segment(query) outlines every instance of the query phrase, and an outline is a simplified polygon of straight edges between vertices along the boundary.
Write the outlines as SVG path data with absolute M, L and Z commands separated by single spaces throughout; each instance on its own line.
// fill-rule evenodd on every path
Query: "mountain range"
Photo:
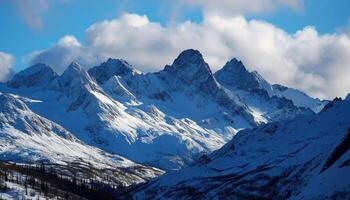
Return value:
M 238 130 L 253 127 L 267 122 L 292 118 L 301 114 L 312 114 L 324 104 L 320 100 L 312 98 L 299 91 L 280 86 L 271 85 L 256 72 L 248 72 L 241 62 L 233 59 L 214 75 L 198 50 L 184 50 L 175 60 L 172 65 L 167 65 L 163 70 L 153 73 L 141 73 L 125 61 L 120 59 L 109 59 L 99 66 L 93 67 L 88 70 L 73 61 L 60 76 L 48 66 L 40 63 L 30 67 L 18 73 L 6 84 L 1 85 L 1 91 L 18 95 L 27 99 L 28 107 L 35 113 L 63 127 L 80 140 L 89 145 L 97 147 L 109 153 L 116 153 L 135 161 L 167 170 L 178 169 L 187 165 L 202 154 L 216 150 L 230 140 Z M 298 95 L 285 95 L 293 92 Z
M 0 160 L 18 163 L 49 163 L 65 166 L 74 165 L 80 167 L 92 166 L 97 171 L 103 169 L 114 174 L 113 181 L 101 175 L 98 179 L 109 183 L 132 187 L 126 194 L 136 199 L 160 199 L 164 198 L 183 199 L 313 199 L 339 197 L 350 195 L 345 188 L 350 186 L 346 176 L 339 175 L 348 171 L 348 137 L 350 102 L 350 95 L 344 100 L 336 99 L 332 101 L 313 98 L 298 90 L 277 84 L 271 84 L 256 71 L 250 72 L 236 57 L 229 61 L 219 70 L 213 73 L 200 52 L 191 48 L 180 53 L 173 63 L 166 66 L 158 72 L 143 73 L 124 60 L 111 58 L 99 65 L 88 69 L 73 61 L 62 74 L 57 74 L 49 65 L 38 63 L 15 74 L 11 80 L 0 84 Z M 331 185 L 334 179 L 340 180 L 337 186 L 318 192 L 314 192 Z M 164 173 L 166 174 L 148 181 Z

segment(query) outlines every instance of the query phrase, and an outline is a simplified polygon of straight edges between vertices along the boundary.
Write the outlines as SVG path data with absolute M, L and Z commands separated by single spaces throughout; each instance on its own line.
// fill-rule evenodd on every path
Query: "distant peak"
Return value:
M 205 79 L 210 76 L 212 76 L 212 73 L 209 67 L 209 66 L 204 60 L 201 53 L 197 50 L 189 49 L 180 53 L 179 55 L 174 61 L 172 65 L 166 65 L 164 69 L 164 71 L 172 74 L 173 75 L 177 74 L 177 76 L 181 77 L 189 81 L 191 80 L 200 78 L 201 79 Z
M 35 69 L 40 70 L 46 68 L 50 68 L 50 66 L 49 66 L 44 63 L 37 63 L 27 68 L 28 69 Z
M 237 59 L 238 58 L 232 58 L 229 62 L 229 63 L 240 64 L 238 65 L 243 65 L 242 61 Z
M 19 74 L 23 76 L 31 75 L 39 72 L 44 70 L 48 70 L 53 71 L 50 66 L 47 65 L 43 63 L 39 63 L 35 64 L 25 69 L 18 73 Z
M 175 58 L 174 64 L 176 65 L 189 64 L 193 64 L 201 62 L 205 62 L 201 53 L 197 50 L 192 49 L 188 49 L 183 51 L 182 51 L 176 59 Z
M 202 55 L 199 50 L 193 49 L 187 49 L 185 50 L 184 50 L 180 53 L 178 57 L 187 56 L 193 57 L 195 56 L 202 57 Z
M 225 81 L 236 81 L 240 82 L 242 79 L 243 78 L 247 79 L 251 79 L 252 76 L 254 76 L 252 72 L 251 74 L 245 67 L 241 61 L 235 58 L 233 58 L 224 65 L 222 69 L 218 70 L 215 75 L 217 78 L 222 79 L 228 79 Z
M 246 68 L 242 62 L 235 58 L 234 58 L 227 62 L 222 69 L 218 70 L 215 74 L 216 79 L 222 84 L 227 86 L 231 86 L 235 87 L 239 89 L 247 90 L 258 89 L 265 89 L 266 91 L 270 91 L 271 86 L 257 71 L 249 72 Z
M 235 58 L 232 59 L 226 63 L 222 69 L 226 71 L 230 71 L 234 73 L 236 72 L 237 73 L 249 73 L 248 71 L 242 62 L 242 61 L 239 60 Z
M 132 66 L 125 60 L 121 59 L 109 58 L 106 62 L 102 63 L 101 66 L 106 66 L 104 67 L 108 69 L 106 70 L 112 73 L 114 72 L 123 73 L 132 72 L 136 71 L 133 66 Z M 122 74 L 117 74 L 120 75 Z M 114 75 L 116 75 L 115 73 Z
M 123 76 L 132 74 L 139 74 L 140 72 L 135 69 L 126 61 L 122 59 L 118 59 L 110 58 L 107 61 L 98 66 L 96 66 L 88 70 L 88 72 L 92 78 L 93 77 L 100 84 L 102 84 L 109 80 L 111 77 L 116 76 Z
M 8 86 L 17 88 L 20 87 L 26 87 L 39 86 L 46 85 L 58 76 L 56 72 L 53 71 L 51 67 L 45 64 L 41 63 L 37 63 L 37 64 L 31 66 L 25 69 L 14 75 L 14 77 L 8 82 Z
M 80 65 L 76 62 L 72 62 L 63 73 L 59 78 L 61 82 L 64 82 L 69 81 L 75 79 L 79 79 L 83 82 L 92 81 L 91 77 L 89 75 L 85 69 Z
M 131 67 L 131 66 L 126 60 L 113 58 L 108 58 L 108 60 L 104 63 L 109 64 L 122 64 L 126 66 Z
M 72 76 L 74 78 L 79 77 L 77 76 L 82 77 L 90 78 L 87 72 L 80 64 L 76 62 L 72 62 L 63 73 L 61 76 Z

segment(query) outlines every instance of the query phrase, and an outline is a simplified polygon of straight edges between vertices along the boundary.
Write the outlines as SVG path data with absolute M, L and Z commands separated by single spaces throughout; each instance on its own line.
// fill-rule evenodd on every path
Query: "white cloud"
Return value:
M 84 65 L 91 65 L 94 63 L 96 64 L 102 61 L 102 59 L 98 59 L 99 54 L 94 57 L 92 49 L 88 50 L 80 44 L 80 43 L 75 37 L 70 35 L 67 35 L 62 38 L 53 46 L 47 49 L 33 52 L 30 56 L 30 64 L 42 63 L 46 63 L 54 68 L 56 72 L 61 73 L 64 71 L 68 64 L 73 61 L 77 61 Z M 100 53 L 103 55 L 103 52 Z
M 89 67 L 110 57 L 123 58 L 134 64 L 143 71 L 153 71 L 161 69 L 165 64 L 169 64 L 180 51 L 189 48 L 199 49 L 214 71 L 223 66 L 227 60 L 236 57 L 243 60 L 249 70 L 256 70 L 272 83 L 278 83 L 301 89 L 312 95 L 319 97 L 332 98 L 336 96 L 343 96 L 350 91 L 350 80 L 347 76 L 350 72 L 350 37 L 343 33 L 325 34 L 321 35 L 312 27 L 306 27 L 292 35 L 277 27 L 264 21 L 248 20 L 241 16 L 232 17 L 215 15 L 205 15 L 202 23 L 185 22 L 168 26 L 163 26 L 158 23 L 150 22 L 147 17 L 133 14 L 124 14 L 114 20 L 98 22 L 89 27 L 86 32 L 86 42 L 81 44 L 72 36 L 66 36 L 51 48 L 35 53 L 31 62 L 43 61 L 53 65 L 60 72 L 73 60 L 79 60 Z
M 71 35 L 67 35 L 65 36 L 58 41 L 57 45 L 63 47 L 79 47 L 81 46 L 80 42 L 73 36 Z
M 5 53 L 0 51 L 0 81 L 6 81 L 11 72 L 12 66 L 12 64 L 14 60 L 13 56 L 10 54 Z

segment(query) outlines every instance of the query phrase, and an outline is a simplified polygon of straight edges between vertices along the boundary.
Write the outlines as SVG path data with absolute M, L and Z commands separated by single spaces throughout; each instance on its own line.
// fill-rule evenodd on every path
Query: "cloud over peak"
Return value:
M 312 95 L 323 98 L 332 98 L 336 96 L 343 96 L 350 91 L 350 81 L 346 76 L 350 71 L 350 41 L 349 36 L 343 33 L 319 34 L 314 27 L 306 27 L 291 35 L 280 28 L 261 20 L 248 20 L 242 16 L 226 16 L 211 14 L 205 15 L 201 23 L 186 22 L 164 26 L 156 22 L 151 21 L 145 16 L 125 13 L 118 18 L 95 23 L 86 30 L 86 42 L 81 43 L 72 36 L 65 36 L 55 45 L 51 48 L 34 53 L 31 62 L 45 62 L 55 67 L 58 72 L 62 72 L 65 67 L 73 60 L 78 60 L 87 66 L 93 66 L 110 57 L 124 58 L 139 68 L 144 71 L 155 71 L 172 62 L 175 57 L 184 49 L 193 48 L 200 50 L 206 60 L 214 71 L 224 65 L 226 61 L 234 57 L 242 60 L 250 70 L 256 70 L 272 83 L 279 83 L 298 88 Z

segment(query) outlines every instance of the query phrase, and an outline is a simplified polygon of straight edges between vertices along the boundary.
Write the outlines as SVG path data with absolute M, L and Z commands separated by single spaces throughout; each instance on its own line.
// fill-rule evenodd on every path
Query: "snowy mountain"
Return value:
M 220 149 L 207 156 L 203 156 L 196 164 L 176 172 L 166 174 L 147 184 L 138 187 L 132 191 L 135 199 L 260 199 L 350 199 L 350 142 L 350 101 L 337 99 L 327 104 L 321 112 L 315 115 L 300 116 L 295 119 L 270 123 L 241 131 L 228 143 Z
M 59 125 L 34 113 L 26 104 L 32 100 L 9 94 L 0 94 L 0 156 L 2 161 L 10 161 L 18 163 L 43 163 L 54 164 L 57 166 L 71 166 L 80 165 L 76 172 L 85 165 L 91 165 L 90 171 L 97 170 L 109 170 L 114 173 L 119 170 L 119 174 L 113 182 L 113 185 L 117 183 L 126 186 L 144 181 L 154 177 L 162 173 L 162 171 L 155 168 L 140 165 L 120 156 L 107 153 L 97 148 L 86 145 L 78 139 L 71 133 Z M 102 179 L 102 172 L 94 178 Z M 128 171 L 123 170 L 128 168 Z M 122 171 L 126 172 L 120 173 Z
M 265 122 L 293 118 L 300 114 L 313 114 L 310 110 L 295 106 L 292 101 L 282 98 L 265 94 L 266 88 L 272 91 L 272 86 L 256 73 L 249 73 L 236 59 L 230 62 L 220 71 L 226 71 L 227 76 L 223 78 L 219 73 L 213 74 L 199 51 L 190 49 L 182 52 L 174 61 L 172 65 L 167 65 L 162 71 L 144 74 L 135 69 L 125 61 L 120 59 L 110 59 L 98 66 L 92 68 L 87 71 L 77 63 L 71 63 L 62 75 L 58 75 L 48 66 L 41 64 L 34 65 L 17 74 L 6 84 L 0 85 L 0 91 L 14 94 L 30 99 L 28 106 L 34 112 L 60 125 L 70 132 L 77 138 L 85 143 L 99 148 L 110 153 L 116 153 L 135 161 L 168 170 L 180 168 L 189 164 L 203 154 L 211 152 L 219 148 L 231 139 L 238 130 L 254 127 Z M 236 93 L 232 89 L 235 84 L 243 92 L 249 92 L 246 96 Z M 243 79 L 233 83 L 237 78 Z
M 315 99 L 298 90 L 289 88 L 279 85 L 272 85 L 265 80 L 257 71 L 249 72 L 245 67 L 242 62 L 235 59 L 233 59 L 226 63 L 223 68 L 219 70 L 215 73 L 215 77 L 219 83 L 223 85 L 228 91 L 232 95 L 246 103 L 246 105 L 266 122 L 293 118 L 300 114 L 310 114 L 313 112 L 319 112 L 327 102 Z
M 132 73 L 132 67 L 123 60 L 107 61 L 107 63 L 117 63 L 116 65 L 108 64 L 104 63 L 100 66 L 95 67 L 89 70 L 90 75 L 99 81 L 100 74 L 109 74 L 109 76 L 103 76 L 105 80 L 110 79 L 114 74 L 123 84 L 123 90 L 127 89 L 128 97 L 131 94 L 140 102 L 144 104 L 151 103 L 161 110 L 179 118 L 187 117 L 193 120 L 198 124 L 207 128 L 213 129 L 226 135 L 233 135 L 236 131 L 227 132 L 227 129 L 236 130 L 253 126 L 270 121 L 274 121 L 284 119 L 290 119 L 300 114 L 312 114 L 312 111 L 303 106 L 296 106 L 293 101 L 276 95 L 268 95 L 273 93 L 276 93 L 271 85 L 266 81 L 256 72 L 249 73 L 240 61 L 234 59 L 227 63 L 224 68 L 216 73 L 214 77 L 209 67 L 204 61 L 199 51 L 189 49 L 182 52 L 172 65 L 168 65 L 160 72 L 144 74 L 140 73 Z M 112 96 L 120 100 L 113 92 L 107 92 Z M 306 96 L 308 101 L 318 101 Z M 185 103 L 178 105 L 180 101 Z M 111 74 L 107 72 L 116 72 Z
M 309 108 L 313 110 L 314 112 L 318 112 L 322 110 L 322 108 L 328 103 L 327 99 L 322 101 L 316 98 L 313 98 L 304 93 L 299 90 L 276 84 L 274 84 L 273 86 L 272 84 L 273 90 L 273 95 L 280 97 L 285 97 L 283 98 L 289 99 L 293 101 L 294 105 Z
M 122 79 L 124 83 L 123 87 L 136 97 L 138 101 L 144 104 L 152 104 L 161 110 L 178 118 L 189 118 L 200 124 L 211 122 L 214 125 L 210 127 L 218 128 L 222 129 L 222 123 L 228 127 L 235 123 L 234 128 L 244 128 L 256 125 L 260 123 L 250 112 L 245 105 L 240 102 L 234 102 L 216 81 L 208 65 L 204 60 L 200 52 L 193 50 L 186 50 L 179 55 L 172 65 L 168 65 L 160 72 L 144 74 L 140 73 L 124 73 L 131 71 L 131 66 L 121 61 L 114 61 L 114 63 L 124 63 L 124 65 L 108 66 L 113 69 L 107 68 L 105 63 L 89 70 L 90 75 L 99 81 L 100 74 L 110 74 L 105 79 L 111 78 L 114 76 L 118 76 Z M 112 71 L 117 72 L 112 74 L 106 73 Z M 95 72 L 101 72 L 97 75 Z M 216 126 L 215 123 L 221 123 Z M 232 130 L 229 134 L 232 136 Z M 117 67 L 121 67 L 118 71 Z
M 2 85 L 2 91 L 16 94 L 34 100 L 28 103 L 28 106 L 36 113 L 62 126 L 84 142 L 90 145 L 95 146 L 111 153 L 118 153 L 130 159 L 166 169 L 175 169 L 188 164 L 196 157 L 203 153 L 212 151 L 219 148 L 225 143 L 225 139 L 219 134 L 212 130 L 208 130 L 198 125 L 190 119 L 178 119 L 164 113 L 151 104 L 146 105 L 142 104 L 123 104 L 115 100 L 103 91 L 103 88 L 98 85 L 81 66 L 76 63 L 72 63 L 63 74 L 46 84 L 40 89 L 37 87 L 21 87 L 13 88 L 10 84 Z M 107 90 L 108 84 L 102 86 L 109 92 L 118 90 L 113 83 L 111 90 Z M 121 82 L 116 81 L 115 84 L 121 84 Z M 31 72 L 34 69 L 26 69 Z
M 8 82 L 8 86 L 16 88 L 23 87 L 29 87 L 42 86 L 50 82 L 59 76 L 48 66 L 44 64 L 38 64 L 34 65 L 14 75 L 14 77 Z
M 120 59 L 114 59 L 110 58 L 105 62 L 103 63 L 99 66 L 88 69 L 88 73 L 94 77 L 96 81 L 100 84 L 104 83 L 110 79 L 113 75 L 117 75 L 117 74 L 121 76 L 132 75 L 138 74 L 142 73 L 132 67 L 127 61 Z
M 240 61 L 235 58 L 233 58 L 233 59 L 226 63 L 222 69 L 218 70 L 215 74 L 215 78 L 223 85 L 234 87 L 238 89 L 249 91 L 260 89 L 264 90 L 269 93 L 271 93 L 272 89 L 271 85 L 262 77 L 255 71 L 256 72 L 251 72 L 247 71 L 247 70 L 241 61 Z
M 339 174 L 343 169 L 347 170 L 348 162 L 340 155 L 348 145 L 346 137 L 341 143 L 349 125 L 349 95 L 346 101 L 337 100 L 329 103 L 315 99 L 298 90 L 279 85 L 273 85 L 268 82 L 257 72 L 249 72 L 242 63 L 235 58 L 230 61 L 220 70 L 213 74 L 199 51 L 191 49 L 181 52 L 171 65 L 166 65 L 163 70 L 152 73 L 141 73 L 123 59 L 109 59 L 105 62 L 88 70 L 73 61 L 60 76 L 45 64 L 36 64 L 16 74 L 9 82 L 0 84 L 0 155 L 2 160 L 26 163 L 52 163 L 59 172 L 69 173 L 65 176 L 75 176 L 76 171 L 81 172 L 83 180 L 90 179 L 90 170 L 94 172 L 94 179 L 101 180 L 106 183 L 126 186 L 143 182 L 163 173 L 159 168 L 170 172 L 143 186 L 138 187 L 131 193 L 137 198 L 232 198 L 245 198 L 249 199 L 262 196 L 268 199 L 276 199 L 308 197 L 321 181 L 325 185 L 330 184 L 331 176 L 344 180 Z M 342 194 L 342 187 L 350 185 L 345 181 L 340 181 L 338 186 L 324 195 Z

